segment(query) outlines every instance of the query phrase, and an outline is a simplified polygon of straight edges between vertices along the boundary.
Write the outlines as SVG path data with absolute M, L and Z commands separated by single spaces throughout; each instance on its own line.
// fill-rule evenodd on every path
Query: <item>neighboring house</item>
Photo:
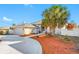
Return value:
M 41 25 L 42 21 L 43 20 L 39 20 L 39 21 L 34 22 L 31 24 Z
M 61 35 L 74 36 L 78 36 L 79 38 L 79 30 L 78 25 L 74 24 L 74 26 L 72 26 L 73 24 L 70 26 L 71 27 L 67 29 L 65 26 L 65 29 L 61 29 Z
M 18 35 L 27 34 L 31 34 L 33 30 L 35 27 L 34 25 L 30 24 L 25 23 L 27 24 L 23 24 L 12 26 L 11 29 L 12 27 L 11 32 L 11 33 L 14 32 L 12 33 Z
M 8 34 L 9 28 L 10 27 L 0 27 L 0 35 L 3 35 Z
M 41 32 L 41 22 L 43 21 L 36 21 L 38 22 L 30 23 L 26 23 L 18 25 L 13 25 L 15 26 L 10 27 L 9 34 L 21 35 L 24 34 L 31 34 L 32 33 L 37 34 Z
M 35 27 L 33 31 L 33 33 L 41 33 L 42 32 L 42 28 L 41 25 L 42 21 L 40 20 L 32 23 Z

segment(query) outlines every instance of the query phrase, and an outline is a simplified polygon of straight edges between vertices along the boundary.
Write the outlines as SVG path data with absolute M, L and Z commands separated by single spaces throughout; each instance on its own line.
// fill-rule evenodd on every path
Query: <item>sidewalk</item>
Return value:
M 11 44 L 11 42 L 10 42 L 6 41 L 2 41 L 1 43 L 0 41 L 0 54 L 22 54 L 22 53 L 13 48 L 7 45 L 10 44 Z M 12 43 L 17 43 L 16 42 L 12 42 Z

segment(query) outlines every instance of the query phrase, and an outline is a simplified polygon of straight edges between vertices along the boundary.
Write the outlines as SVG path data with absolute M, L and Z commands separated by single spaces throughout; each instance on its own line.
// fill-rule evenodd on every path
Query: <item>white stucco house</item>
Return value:
M 78 36 L 79 38 L 79 28 L 77 24 L 76 27 L 75 27 L 71 30 L 69 30 L 65 28 L 66 29 L 61 29 L 61 35 L 73 36 Z
M 0 27 L 0 35 L 3 35 L 8 34 L 9 28 L 10 27 Z
M 32 23 L 35 27 L 33 31 L 33 33 L 41 33 L 42 31 L 41 25 L 42 21 L 40 20 Z
M 32 23 L 25 23 L 13 26 L 11 28 L 9 31 L 9 34 L 21 35 L 24 34 L 32 34 L 30 33 L 36 34 L 41 32 L 42 31 L 41 28 L 41 22 L 43 21 L 40 20 Z
M 25 35 L 30 34 L 31 34 L 33 30 L 35 27 L 34 25 L 30 24 L 25 23 L 27 24 L 23 24 L 12 26 L 12 28 L 11 26 L 12 30 L 10 30 L 10 34 L 14 34 L 18 35 L 27 34 Z

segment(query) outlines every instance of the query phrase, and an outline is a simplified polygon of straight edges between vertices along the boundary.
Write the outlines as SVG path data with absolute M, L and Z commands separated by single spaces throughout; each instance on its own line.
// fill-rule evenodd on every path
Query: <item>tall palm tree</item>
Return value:
M 53 6 L 45 10 L 43 13 L 44 18 L 43 18 L 42 22 L 42 26 L 45 28 L 49 27 L 50 28 L 50 32 L 52 32 L 53 29 L 53 34 L 55 34 L 55 29 L 56 27 L 61 28 L 66 24 L 69 16 L 69 12 L 67 8 L 60 5 L 56 5 L 54 6 Z

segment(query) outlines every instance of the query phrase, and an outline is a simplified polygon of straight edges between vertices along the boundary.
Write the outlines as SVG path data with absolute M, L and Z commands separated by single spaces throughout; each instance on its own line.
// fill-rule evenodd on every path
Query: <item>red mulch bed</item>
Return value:
M 42 35 L 38 37 L 31 37 L 33 38 L 38 41 L 39 41 L 42 46 L 43 52 L 43 54 L 76 54 L 78 52 L 74 50 L 75 44 L 72 42 L 65 42 L 58 38 L 54 36 L 47 37 L 44 35 Z

